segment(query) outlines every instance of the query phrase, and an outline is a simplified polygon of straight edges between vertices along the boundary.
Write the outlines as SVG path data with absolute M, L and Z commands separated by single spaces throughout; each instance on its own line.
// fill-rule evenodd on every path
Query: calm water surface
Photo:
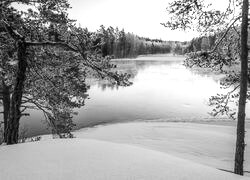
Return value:
M 216 94 L 225 91 L 220 88 L 219 80 L 222 75 L 216 75 L 212 72 L 207 72 L 189 69 L 183 66 L 184 57 L 176 57 L 165 55 L 152 56 L 140 57 L 136 59 L 124 60 L 117 60 L 113 62 L 118 65 L 119 70 L 132 74 L 132 79 L 133 85 L 128 87 L 115 87 L 100 81 L 93 83 L 88 93 L 90 98 L 86 100 L 85 106 L 76 110 L 80 113 L 74 118 L 78 128 L 84 127 L 101 123 L 108 123 L 139 120 L 182 121 L 204 121 L 211 118 L 208 113 L 212 108 L 207 105 L 209 97 Z M 28 130 L 30 135 L 34 135 L 47 133 L 46 124 L 43 120 L 43 115 L 35 111 L 30 117 L 22 121 L 23 127 Z

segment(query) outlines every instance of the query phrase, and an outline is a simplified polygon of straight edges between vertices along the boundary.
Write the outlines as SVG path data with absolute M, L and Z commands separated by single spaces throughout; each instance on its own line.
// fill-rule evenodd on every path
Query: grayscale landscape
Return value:
M 177 180 L 233 180 L 250 178 L 250 113 L 250 100 L 249 39 L 249 0 L 224 0 L 215 2 L 210 0 L 89 0 L 1 0 L 0 8 L 0 180 L 86 180 L 158 180 L 162 179 Z

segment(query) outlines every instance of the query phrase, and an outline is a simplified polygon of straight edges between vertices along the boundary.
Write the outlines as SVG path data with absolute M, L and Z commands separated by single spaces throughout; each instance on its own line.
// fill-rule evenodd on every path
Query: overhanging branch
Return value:
M 43 42 L 26 42 L 26 45 L 29 46 L 34 46 L 32 47 L 39 46 L 52 46 L 57 47 L 55 46 L 60 47 L 61 47 L 77 53 L 79 52 L 78 50 L 72 47 L 66 43 L 62 42 L 57 42 L 45 41 Z
M 241 17 L 242 16 L 240 16 L 236 18 L 228 27 L 225 32 L 216 44 L 214 48 L 211 50 L 213 51 L 207 52 L 211 54 L 212 53 L 215 51 L 216 51 L 216 50 L 220 44 L 226 36 L 231 28 L 233 25 L 234 27 L 235 22 L 239 20 Z

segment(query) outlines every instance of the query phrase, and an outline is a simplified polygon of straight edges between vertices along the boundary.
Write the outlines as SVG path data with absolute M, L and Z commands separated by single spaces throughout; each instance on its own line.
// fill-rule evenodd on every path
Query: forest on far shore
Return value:
M 186 47 L 188 43 L 186 42 L 170 41 L 166 41 L 159 39 L 152 39 L 138 36 L 132 33 L 127 33 L 124 29 L 120 30 L 118 28 L 114 28 L 110 26 L 107 29 L 105 26 L 101 25 L 99 29 L 95 33 L 98 38 L 96 44 L 101 44 L 101 49 L 103 57 L 110 56 L 113 58 L 133 58 L 139 55 L 152 54 L 163 54 L 167 53 L 180 54 L 184 54 Z

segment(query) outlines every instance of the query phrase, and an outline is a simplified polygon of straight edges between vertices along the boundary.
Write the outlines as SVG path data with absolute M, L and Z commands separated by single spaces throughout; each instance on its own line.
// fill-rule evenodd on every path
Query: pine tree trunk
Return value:
M 240 92 L 239 102 L 238 113 L 237 132 L 236 149 L 235 156 L 235 160 L 234 173 L 241 175 L 243 175 L 244 152 L 245 146 L 244 137 L 245 139 L 245 110 L 247 94 L 248 69 L 248 47 L 247 43 L 248 39 L 248 17 L 249 1 L 247 0 L 243 0 L 242 13 L 241 37 L 241 71 Z
M 18 59 L 18 66 L 14 88 L 10 101 L 10 110 L 8 122 L 7 131 L 7 144 L 14 144 L 18 143 L 19 123 L 21 116 L 20 108 L 21 106 L 23 92 L 26 75 L 27 64 L 26 53 L 26 44 L 25 42 L 20 40 L 18 43 L 18 53 L 17 51 Z
M 2 80 L 3 90 L 3 109 L 4 113 L 3 111 L 4 123 L 4 142 L 8 141 L 7 140 L 7 124 L 9 116 L 10 106 L 10 87 L 6 85 L 7 84 L 3 81 L 5 80 Z

